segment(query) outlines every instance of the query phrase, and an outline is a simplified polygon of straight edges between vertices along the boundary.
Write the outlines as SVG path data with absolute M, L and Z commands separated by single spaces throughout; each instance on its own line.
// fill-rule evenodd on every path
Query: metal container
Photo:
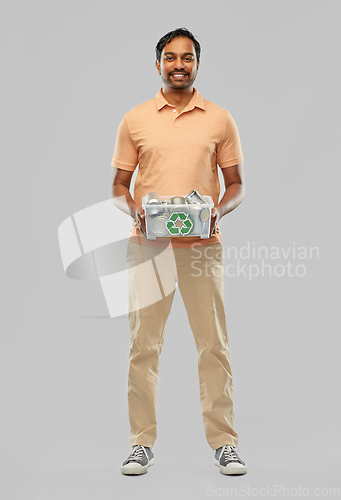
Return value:
M 185 196 L 185 201 L 190 204 L 206 204 L 206 202 L 205 200 L 199 193 L 196 189 L 193 189 L 192 191 Z
M 206 222 L 210 217 L 210 211 L 209 209 L 205 207 L 206 208 L 202 208 L 199 213 L 199 218 L 202 222 Z
M 149 209 L 149 213 L 152 217 L 160 213 L 160 205 L 162 205 L 162 203 L 161 198 L 159 194 L 155 192 L 149 192 L 145 197 L 145 201 L 146 205 L 156 205 Z
M 158 193 L 154 192 L 149 192 L 145 197 L 145 203 L 149 205 L 152 204 L 162 204 L 161 197 Z
M 186 204 L 186 201 L 184 197 L 180 196 L 175 196 L 169 199 L 168 202 L 170 204 L 174 204 L 179 205 Z
M 166 225 L 166 221 L 168 217 L 162 216 L 155 216 L 152 221 L 151 224 L 151 229 L 154 234 L 159 237 L 164 236 L 169 236 L 169 234 Z

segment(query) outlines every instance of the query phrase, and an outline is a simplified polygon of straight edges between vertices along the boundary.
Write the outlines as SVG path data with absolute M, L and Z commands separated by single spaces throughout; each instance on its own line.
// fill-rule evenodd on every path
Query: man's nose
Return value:
M 179 58 L 175 60 L 173 65 L 174 67 L 174 69 L 178 70 L 183 69 L 183 62 L 181 58 Z

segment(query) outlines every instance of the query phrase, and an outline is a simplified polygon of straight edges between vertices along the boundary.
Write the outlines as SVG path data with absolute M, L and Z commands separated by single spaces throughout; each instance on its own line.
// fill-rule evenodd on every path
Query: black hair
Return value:
M 199 43 L 191 32 L 186 28 L 179 28 L 169 32 L 160 39 L 155 48 L 156 52 L 156 58 L 160 63 L 162 51 L 166 44 L 170 42 L 173 38 L 178 37 L 185 37 L 191 39 L 194 43 L 197 60 L 199 62 L 200 58 L 201 48 Z

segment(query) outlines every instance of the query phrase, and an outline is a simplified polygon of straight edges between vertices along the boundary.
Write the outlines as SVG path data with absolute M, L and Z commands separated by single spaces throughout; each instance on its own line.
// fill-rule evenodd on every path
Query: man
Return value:
M 215 463 L 223 474 L 246 474 L 247 468 L 236 452 L 238 436 L 233 427 L 233 385 L 229 356 L 228 339 L 223 301 L 223 277 L 224 273 L 219 220 L 242 202 L 244 195 L 243 157 L 237 127 L 229 112 L 204 99 L 193 85 L 198 71 L 200 60 L 200 45 L 191 32 L 183 27 L 168 33 L 160 39 L 156 47 L 156 68 L 162 80 L 162 87 L 154 98 L 137 106 L 124 116 L 119 127 L 112 164 L 113 168 L 112 197 L 115 204 L 134 219 L 127 252 L 127 267 L 132 273 L 130 283 L 130 312 L 131 346 L 129 358 L 128 399 L 132 452 L 120 467 L 123 474 L 143 474 L 154 461 L 152 448 L 156 438 L 155 408 L 160 354 L 163 342 L 166 321 L 170 311 L 174 293 L 162 293 L 162 271 L 157 273 L 158 283 L 162 296 L 143 307 L 143 285 L 135 286 L 134 272 L 140 264 L 160 255 L 163 237 L 154 241 L 146 239 L 146 220 L 140 199 L 153 190 L 163 196 L 186 196 L 194 187 L 203 195 L 211 195 L 214 202 L 210 224 L 210 236 L 207 240 L 189 236 L 168 238 L 164 248 L 170 242 L 176 265 L 175 271 L 170 268 L 168 275 L 174 271 L 173 281 L 177 282 L 184 302 L 198 351 L 198 367 L 202 413 L 207 440 L 214 452 Z M 219 185 L 217 164 L 221 168 L 225 182 L 225 192 L 219 204 Z M 134 200 L 129 192 L 132 175 L 138 164 L 139 169 L 134 188 Z M 204 273 L 193 272 L 193 260 L 199 256 Z M 150 291 L 152 280 L 145 280 L 146 291 Z

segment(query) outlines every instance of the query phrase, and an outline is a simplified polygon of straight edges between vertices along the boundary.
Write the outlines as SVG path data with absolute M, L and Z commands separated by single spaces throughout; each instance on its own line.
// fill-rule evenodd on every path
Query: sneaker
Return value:
M 148 467 L 154 463 L 154 455 L 150 447 L 146 447 L 141 445 L 134 445 L 131 452 L 129 456 L 123 463 L 121 469 L 121 474 L 132 475 L 137 475 L 144 474 L 148 472 Z
M 226 445 L 215 450 L 215 465 L 219 466 L 222 474 L 234 475 L 239 474 L 246 474 L 247 470 L 246 464 L 240 459 L 235 450 L 240 450 L 231 445 Z

